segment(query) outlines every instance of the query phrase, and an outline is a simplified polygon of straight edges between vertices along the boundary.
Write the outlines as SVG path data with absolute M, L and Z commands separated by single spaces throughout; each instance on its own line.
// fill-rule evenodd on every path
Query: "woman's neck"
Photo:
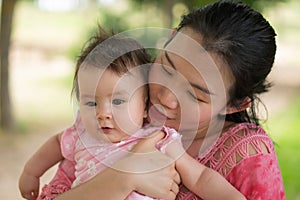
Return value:
M 198 135 L 202 135 L 204 136 L 195 137 L 193 141 L 191 142 L 187 142 L 183 141 L 183 144 L 185 148 L 187 153 L 194 158 L 199 156 L 199 154 L 204 153 L 210 146 L 214 144 L 219 137 L 229 129 L 237 124 L 233 122 L 229 122 L 225 121 L 223 126 L 221 129 L 221 131 L 215 130 L 209 134 L 205 135 L 201 134 Z

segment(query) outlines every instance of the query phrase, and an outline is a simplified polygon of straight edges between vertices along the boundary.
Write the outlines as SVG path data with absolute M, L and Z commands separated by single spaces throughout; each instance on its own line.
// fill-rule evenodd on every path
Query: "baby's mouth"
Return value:
M 103 132 L 105 134 L 109 134 L 112 130 L 112 128 L 108 127 L 102 127 L 100 128 L 101 132 Z

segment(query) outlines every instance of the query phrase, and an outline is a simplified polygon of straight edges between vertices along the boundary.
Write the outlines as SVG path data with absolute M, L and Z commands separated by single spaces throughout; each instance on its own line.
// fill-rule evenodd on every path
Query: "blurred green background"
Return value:
M 117 32 L 136 28 L 149 27 L 175 27 L 178 23 L 182 14 L 187 13 L 190 8 L 213 1 L 205 0 L 179 1 L 175 0 L 161 1 L 125 0 L 69 0 L 61 1 L 57 0 L 45 1 L 19 0 L 16 5 L 12 33 L 12 40 L 10 54 L 10 86 L 13 112 L 17 128 L 13 131 L 0 131 L 0 156 L 1 160 L 0 171 L 0 199 L 22 199 L 18 193 L 17 179 L 26 160 L 47 138 L 72 123 L 74 110 L 70 94 L 72 85 L 72 78 L 76 59 L 85 43 L 98 23 L 105 28 L 110 28 Z M 300 2 L 296 0 L 282 0 L 278 1 L 264 0 L 249 1 L 252 6 L 262 12 L 276 30 L 278 49 L 274 69 L 271 73 L 269 79 L 274 82 L 274 87 L 269 93 L 261 96 L 268 109 L 268 120 L 264 126 L 276 144 L 276 148 L 284 181 L 287 200 L 300 200 L 300 174 L 297 170 L 300 164 L 300 77 L 300 62 L 299 58 L 300 48 Z M 41 182 L 47 182 L 52 175 L 51 170 Z

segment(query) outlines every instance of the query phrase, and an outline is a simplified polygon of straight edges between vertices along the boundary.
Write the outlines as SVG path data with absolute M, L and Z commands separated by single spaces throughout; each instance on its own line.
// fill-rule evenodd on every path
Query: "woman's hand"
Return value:
M 176 196 L 179 190 L 178 185 L 180 182 L 180 178 L 175 168 L 175 164 L 174 160 L 157 150 L 155 146 L 164 136 L 164 132 L 159 131 L 142 140 L 131 149 L 131 154 L 118 162 L 112 167 L 118 170 L 123 172 L 128 173 L 128 179 L 134 190 L 147 196 L 171 200 L 176 198 Z

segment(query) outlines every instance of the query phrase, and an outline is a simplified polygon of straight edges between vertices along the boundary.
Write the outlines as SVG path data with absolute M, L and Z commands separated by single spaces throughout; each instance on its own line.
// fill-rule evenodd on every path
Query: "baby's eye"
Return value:
M 112 104 L 117 105 L 119 105 L 125 102 L 125 100 L 119 99 L 113 99 L 112 102 Z
M 90 102 L 87 102 L 84 104 L 90 107 L 94 107 L 97 106 L 97 103 L 92 101 L 88 101 Z

